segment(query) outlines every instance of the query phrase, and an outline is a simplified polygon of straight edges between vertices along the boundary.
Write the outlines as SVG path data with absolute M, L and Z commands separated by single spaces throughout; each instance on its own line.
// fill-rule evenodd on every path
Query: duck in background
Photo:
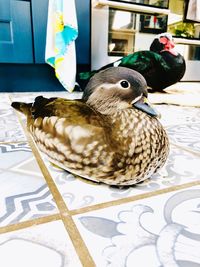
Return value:
M 150 50 L 139 51 L 124 57 L 114 62 L 102 67 L 101 69 L 87 72 L 78 73 L 77 78 L 77 82 L 83 91 L 89 80 L 93 75 L 101 70 L 114 66 L 115 67 L 117 66 L 126 67 L 137 71 L 144 76 L 148 85 L 150 92 L 161 92 L 169 86 L 179 82 L 184 75 L 186 68 L 185 60 L 183 56 L 175 50 L 175 45 L 171 34 L 166 32 L 158 35 L 155 37 L 150 47 Z
M 164 129 L 157 118 L 157 112 L 147 103 L 147 85 L 143 76 L 139 73 L 133 70 L 122 67 L 111 67 L 99 72 L 92 77 L 86 87 L 81 100 L 69 100 L 61 98 L 52 98 L 48 99 L 41 96 L 37 97 L 34 103 L 29 103 L 13 102 L 12 105 L 15 109 L 22 112 L 27 115 L 27 125 L 39 149 L 49 157 L 49 160 L 58 166 L 86 179 L 101 182 L 112 185 L 122 186 L 135 184 L 148 178 L 160 168 L 162 167 L 167 158 L 169 150 L 169 143 L 167 135 Z

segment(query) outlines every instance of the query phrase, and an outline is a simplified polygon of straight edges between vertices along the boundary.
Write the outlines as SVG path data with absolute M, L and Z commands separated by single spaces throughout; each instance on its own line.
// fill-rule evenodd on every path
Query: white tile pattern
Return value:
M 200 224 L 200 186 L 196 187 L 192 187 L 188 189 L 165 194 L 122 205 L 111 207 L 74 216 L 74 219 L 85 242 L 98 267 L 120 267 L 124 266 L 131 267 L 136 262 L 138 267 L 153 266 L 151 267 L 170 266 L 200 266 L 200 234 L 199 230 Z M 94 243 L 98 243 L 98 250 L 95 248 Z
M 3 267 L 24 266 L 73 267 L 85 266 L 110 267 L 133 267 L 137 261 L 137 267 L 195 267 L 200 266 L 200 162 L 200 108 L 195 108 L 170 105 L 156 105 L 162 116 L 161 121 L 169 134 L 171 145 L 169 158 L 164 168 L 148 180 L 135 186 L 120 188 L 90 182 L 75 176 L 50 164 L 44 155 L 40 153 L 42 160 L 30 149 L 34 144 L 29 144 L 21 123 L 25 124 L 24 116 L 17 113 L 10 106 L 11 101 L 21 101 L 30 102 L 38 95 L 43 95 L 47 97 L 64 97 L 72 99 L 81 97 L 81 93 L 70 94 L 66 92 L 39 93 L 2 93 L 0 99 L 0 214 L 0 256 Z
M 42 267 L 46 266 L 51 267 L 82 267 L 78 257 L 75 252 L 71 241 L 61 221 L 55 221 L 48 223 L 39 225 L 8 233 L 0 235 L 0 249 L 1 261 L 4 267 L 11 267 L 15 266 L 26 267 Z

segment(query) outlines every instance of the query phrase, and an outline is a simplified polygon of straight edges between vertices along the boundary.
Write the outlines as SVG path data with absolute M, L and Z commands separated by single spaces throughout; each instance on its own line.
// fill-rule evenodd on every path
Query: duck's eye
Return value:
M 123 80 L 119 82 L 121 83 L 120 84 L 122 88 L 129 88 L 130 87 L 130 83 L 128 81 L 124 80 Z

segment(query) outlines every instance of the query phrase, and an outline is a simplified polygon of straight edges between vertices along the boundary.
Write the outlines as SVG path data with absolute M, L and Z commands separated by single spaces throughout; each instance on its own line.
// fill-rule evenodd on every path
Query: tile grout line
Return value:
M 51 176 L 40 155 L 32 138 L 27 129 L 23 124 L 19 115 L 17 114 L 20 124 L 21 124 L 25 134 L 27 138 L 27 140 L 31 148 L 37 162 L 45 179 L 48 186 L 53 196 L 59 210 L 61 219 L 69 235 L 71 240 L 83 266 L 87 267 L 88 266 L 95 267 L 95 265 L 86 245 L 83 240 L 71 216 L 71 212 L 68 209 L 58 189 Z
M 43 162 L 41 157 L 36 147 L 32 138 L 28 132 L 27 129 L 24 129 L 29 143 L 35 157 L 38 163 L 43 174 L 47 184 L 54 198 L 60 212 L 60 215 L 63 223 L 68 233 L 81 262 L 85 267 L 90 266 L 92 267 L 95 266 L 94 262 L 89 252 L 87 247 L 82 238 L 76 226 L 73 221 L 72 216 L 71 218 L 71 213 L 64 202 L 62 197 L 47 168 Z
M 154 191 L 137 195 L 119 199 L 107 202 L 101 203 L 94 205 L 81 208 L 72 210 L 70 210 L 70 213 L 72 216 L 77 215 L 83 214 L 89 212 L 111 207 L 113 206 L 117 206 L 122 204 L 126 204 L 131 202 L 148 198 L 155 196 L 161 195 L 167 193 L 173 192 L 178 190 L 185 189 L 189 188 L 193 186 L 197 186 L 200 185 L 200 181 L 194 181 L 192 182 L 183 184 L 170 187 Z
M 96 266 L 92 257 L 78 229 L 74 221 L 73 220 L 71 215 L 69 215 L 64 217 L 63 216 L 62 220 L 65 227 L 66 228 L 71 240 L 83 266 L 84 267 L 94 267 Z
M 179 123 L 167 124 L 165 125 L 164 123 L 164 127 L 166 131 L 167 130 L 171 128 L 171 127 L 180 126 L 189 125 L 190 124 L 195 125 L 199 125 L 199 122 L 198 121 L 192 122 L 188 121 L 190 122 L 183 122 Z
M 0 141 L 0 145 L 4 145 L 9 144 L 7 145 L 12 144 L 20 144 L 27 143 L 27 140 L 23 140 L 25 141 L 10 141 L 4 142 Z
M 0 234 L 7 233 L 23 229 L 33 226 L 34 226 L 46 223 L 55 221 L 60 220 L 61 217 L 58 213 L 56 214 L 45 216 L 38 218 L 25 221 L 12 224 L 4 226 L 0 226 Z
M 195 156 L 200 157 L 200 152 L 193 150 L 184 146 L 182 146 L 173 142 L 170 141 L 170 145 L 171 145 L 178 148 L 178 149 L 183 150 L 189 153 L 194 155 Z

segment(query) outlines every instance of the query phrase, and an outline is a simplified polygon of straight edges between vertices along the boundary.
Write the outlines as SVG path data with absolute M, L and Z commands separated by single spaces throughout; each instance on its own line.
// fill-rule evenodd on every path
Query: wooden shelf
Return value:
M 173 37 L 175 38 L 173 38 L 175 43 L 178 44 L 193 45 L 200 45 L 200 40 L 193 39 L 179 38 Z
M 131 11 L 148 14 L 160 14 L 167 15 L 171 12 L 170 11 L 169 9 L 153 7 L 141 5 L 136 4 L 124 3 L 119 2 L 115 1 L 103 0 L 93 0 L 92 5 L 97 8 L 101 8 L 105 6 L 111 7 L 113 8 L 122 9 L 127 11 Z

